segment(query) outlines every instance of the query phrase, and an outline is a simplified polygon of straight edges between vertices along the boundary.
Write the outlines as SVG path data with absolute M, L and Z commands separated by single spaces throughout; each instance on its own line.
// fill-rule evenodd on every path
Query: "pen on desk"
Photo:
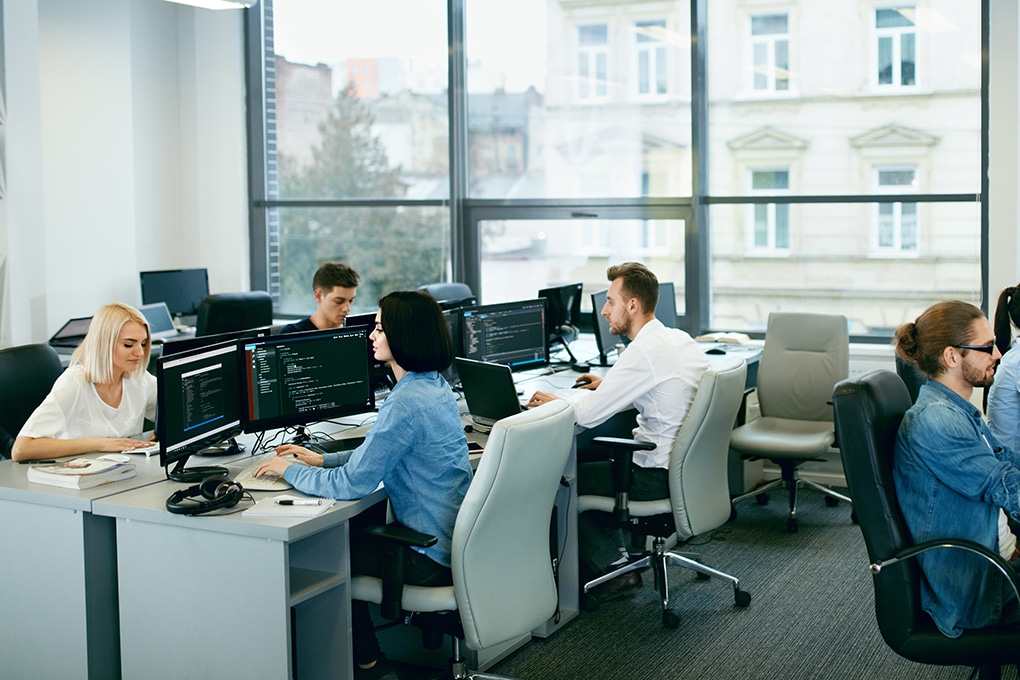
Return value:
M 317 499 L 297 500 L 283 499 L 281 500 L 275 500 L 276 504 L 287 506 L 309 506 L 320 505 L 321 501 Z
M 17 461 L 21 464 L 54 464 L 58 461 L 54 460 L 25 460 L 21 461 Z

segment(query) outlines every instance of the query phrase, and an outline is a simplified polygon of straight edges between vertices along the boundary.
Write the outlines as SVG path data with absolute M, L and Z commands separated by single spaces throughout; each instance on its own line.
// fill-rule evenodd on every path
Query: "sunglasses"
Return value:
M 953 347 L 960 349 L 979 351 L 990 355 L 993 354 L 996 348 L 995 341 L 987 345 L 954 345 Z

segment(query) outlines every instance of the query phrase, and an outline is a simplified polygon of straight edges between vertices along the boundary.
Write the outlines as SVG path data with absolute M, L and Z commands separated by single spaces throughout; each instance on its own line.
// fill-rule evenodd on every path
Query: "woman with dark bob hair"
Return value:
M 396 520 L 411 529 L 436 536 L 438 542 L 430 548 L 407 550 L 405 581 L 419 585 L 451 585 L 450 554 L 454 522 L 472 475 L 456 397 L 440 373 L 452 361 L 452 344 L 449 329 L 437 301 L 422 291 L 397 291 L 382 297 L 371 337 L 375 359 L 389 363 L 397 383 L 378 410 L 378 416 L 366 439 L 343 465 L 342 453 L 318 454 L 294 444 L 277 447 L 278 456 L 261 464 L 255 476 L 280 475 L 298 490 L 316 496 L 348 500 L 367 496 L 383 481 Z M 384 678 L 392 673 L 377 643 L 366 602 L 353 602 L 353 639 L 357 678 Z M 381 575 L 380 548 L 363 539 L 352 542 L 352 572 L 363 574 Z M 292 455 L 309 465 L 293 465 Z

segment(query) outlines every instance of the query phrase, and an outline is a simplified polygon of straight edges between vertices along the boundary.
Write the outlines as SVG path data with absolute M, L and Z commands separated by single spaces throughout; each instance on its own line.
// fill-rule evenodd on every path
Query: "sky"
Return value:
M 446 0 L 274 0 L 276 53 L 293 62 L 310 64 L 323 63 L 332 65 L 349 58 L 394 57 L 412 59 L 415 69 L 444 68 L 447 56 L 446 39 Z M 477 60 L 485 71 L 499 70 L 505 74 L 507 91 L 521 91 L 533 84 L 541 90 L 545 80 L 546 24 L 546 0 L 516 0 L 512 3 L 495 0 L 467 0 L 466 17 L 468 38 L 467 55 L 472 64 Z

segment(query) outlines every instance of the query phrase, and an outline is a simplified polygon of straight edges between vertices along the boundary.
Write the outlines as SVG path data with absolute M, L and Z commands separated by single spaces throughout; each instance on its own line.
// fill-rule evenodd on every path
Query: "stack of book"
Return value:
M 48 465 L 36 465 L 29 468 L 27 476 L 28 481 L 38 483 L 73 489 L 85 489 L 137 476 L 135 463 L 123 463 L 107 460 L 84 458 L 74 458 Z

